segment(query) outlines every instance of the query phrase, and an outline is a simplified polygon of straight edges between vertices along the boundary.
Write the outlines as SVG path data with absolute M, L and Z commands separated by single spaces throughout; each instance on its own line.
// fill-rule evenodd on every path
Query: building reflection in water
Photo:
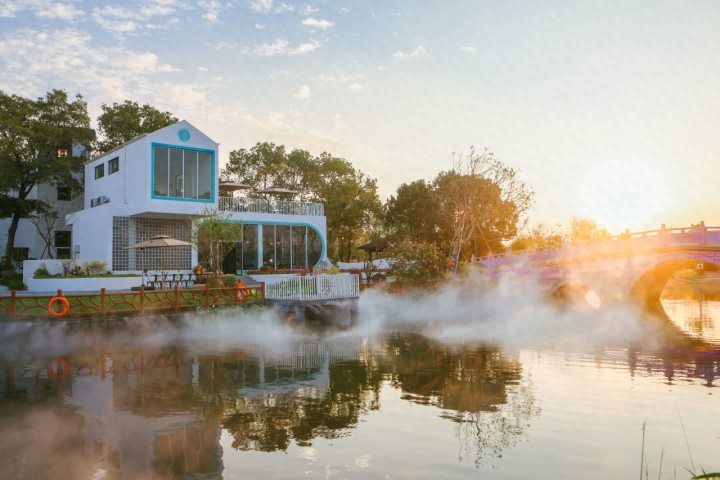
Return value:
M 453 423 L 462 451 L 479 465 L 517 444 L 539 411 L 530 380 L 517 359 L 490 345 L 450 346 L 414 333 L 394 333 L 373 346 L 363 340 L 297 343 L 278 354 L 251 347 L 220 352 L 190 350 L 182 345 L 134 350 L 98 345 L 95 350 L 51 359 L 36 353 L 0 359 L 0 450 L 6 460 L 0 466 L 0 478 L 222 478 L 224 453 L 220 441 L 223 430 L 231 437 L 231 448 L 240 451 L 285 451 L 293 444 L 309 447 L 315 439 L 335 439 L 349 435 L 366 414 L 381 407 L 381 391 L 386 387 L 400 389 L 405 401 L 438 409 L 436 414 Z M 720 369 L 716 350 L 672 352 L 654 356 L 627 349 L 621 356 L 611 351 L 595 352 L 596 362 L 626 362 L 630 374 L 665 375 L 670 381 L 679 376 L 702 378 L 711 386 Z

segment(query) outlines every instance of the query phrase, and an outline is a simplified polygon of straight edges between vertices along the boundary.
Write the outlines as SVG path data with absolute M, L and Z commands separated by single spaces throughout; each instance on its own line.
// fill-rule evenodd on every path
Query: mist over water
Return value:
M 372 288 L 361 295 L 357 325 L 352 328 L 297 326 L 283 311 L 270 309 L 233 309 L 101 321 L 6 323 L 0 326 L 0 452 L 7 460 L 0 468 L 0 478 L 344 478 L 466 478 L 480 473 L 493 478 L 522 478 L 530 470 L 545 478 L 560 478 L 564 472 L 593 471 L 583 478 L 623 478 L 635 471 L 640 427 L 645 420 L 655 434 L 647 440 L 647 451 L 655 454 L 665 448 L 668 465 L 685 466 L 688 459 L 675 409 L 682 410 L 697 462 L 712 468 L 713 439 L 720 435 L 706 420 L 713 412 L 712 392 L 720 372 L 717 349 L 687 350 L 666 344 L 660 322 L 627 305 L 561 307 L 548 300 L 546 291 L 530 277 L 507 277 L 497 284 L 473 277 L 432 291 L 395 294 Z M 612 461 L 596 466 L 597 452 L 604 449 Z M 671 303 L 676 314 L 684 303 Z

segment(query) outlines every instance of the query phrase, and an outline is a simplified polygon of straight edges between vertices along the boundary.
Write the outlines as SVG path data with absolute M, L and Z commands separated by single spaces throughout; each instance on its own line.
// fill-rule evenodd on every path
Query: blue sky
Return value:
M 101 104 L 128 99 L 150 103 L 190 121 L 221 143 L 221 158 L 231 150 L 267 140 L 316 152 L 328 151 L 344 157 L 378 181 L 383 198 L 403 183 L 420 178 L 430 179 L 452 165 L 452 153 L 467 151 L 470 145 L 489 148 L 515 168 L 536 192 L 531 222 L 566 222 L 572 215 L 593 218 L 612 230 L 654 228 L 662 222 L 679 227 L 701 219 L 720 226 L 720 201 L 716 196 L 720 175 L 720 1 L 495 2 L 485 1 L 336 1 L 298 2 L 271 0 L 228 1 L 136 0 L 117 2 L 0 0 L 0 89 L 34 98 L 55 87 L 86 96 L 94 119 Z

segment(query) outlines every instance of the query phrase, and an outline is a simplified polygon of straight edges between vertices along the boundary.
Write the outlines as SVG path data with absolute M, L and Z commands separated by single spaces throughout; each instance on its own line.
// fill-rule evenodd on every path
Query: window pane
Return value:
M 156 147 L 154 149 L 154 195 L 159 196 L 168 196 L 168 192 L 167 188 L 168 184 L 168 149 L 164 147 Z
M 100 164 L 95 167 L 95 179 L 98 179 L 103 177 L 104 175 L 104 164 Z
M 275 268 L 275 248 L 274 235 L 275 225 L 263 225 L 263 267 Z
M 169 196 L 171 197 L 182 198 L 184 185 L 183 174 L 183 151 L 178 149 L 170 149 L 169 156 Z
M 203 199 L 211 199 L 212 180 L 214 177 L 214 171 L 212 159 L 212 154 L 209 152 L 198 152 L 198 198 Z
M 258 230 L 258 225 L 252 224 L 245 224 L 243 227 L 243 253 L 242 268 L 245 270 L 254 270 L 258 269 L 258 264 L 257 260 L 258 256 L 257 234 Z
M 195 151 L 186 150 L 184 153 L 184 198 L 197 198 L 197 152 Z
M 276 225 L 276 253 L 277 257 L 276 262 L 276 268 L 281 269 L 287 269 L 291 268 L 290 255 L 291 257 L 290 234 L 290 227 L 286 225 Z
M 119 157 L 115 157 L 108 162 L 108 174 L 112 174 L 118 171 L 119 169 Z
M 306 259 L 306 247 L 305 243 L 306 231 L 306 226 L 292 226 L 292 249 L 293 253 L 292 264 L 292 268 L 297 269 L 303 269 L 307 268 Z
M 316 231 L 311 228 L 307 228 L 308 248 L 308 264 L 309 268 L 314 267 L 320 260 L 322 252 L 322 242 L 320 237 Z

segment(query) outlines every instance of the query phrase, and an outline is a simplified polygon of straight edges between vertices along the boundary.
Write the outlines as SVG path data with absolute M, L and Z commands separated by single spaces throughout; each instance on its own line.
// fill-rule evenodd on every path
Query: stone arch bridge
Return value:
M 586 294 L 588 290 L 594 291 L 603 303 L 632 302 L 651 309 L 660 308 L 660 296 L 667 282 L 680 269 L 695 269 L 707 271 L 720 270 L 720 227 L 708 227 L 702 222 L 697 226 L 686 228 L 661 228 L 657 230 L 623 234 L 602 242 L 596 242 L 584 245 L 569 245 L 556 249 L 536 250 L 487 256 L 479 259 L 478 263 L 492 270 L 496 278 L 510 273 L 536 276 L 544 288 L 554 295 L 563 292 Z

